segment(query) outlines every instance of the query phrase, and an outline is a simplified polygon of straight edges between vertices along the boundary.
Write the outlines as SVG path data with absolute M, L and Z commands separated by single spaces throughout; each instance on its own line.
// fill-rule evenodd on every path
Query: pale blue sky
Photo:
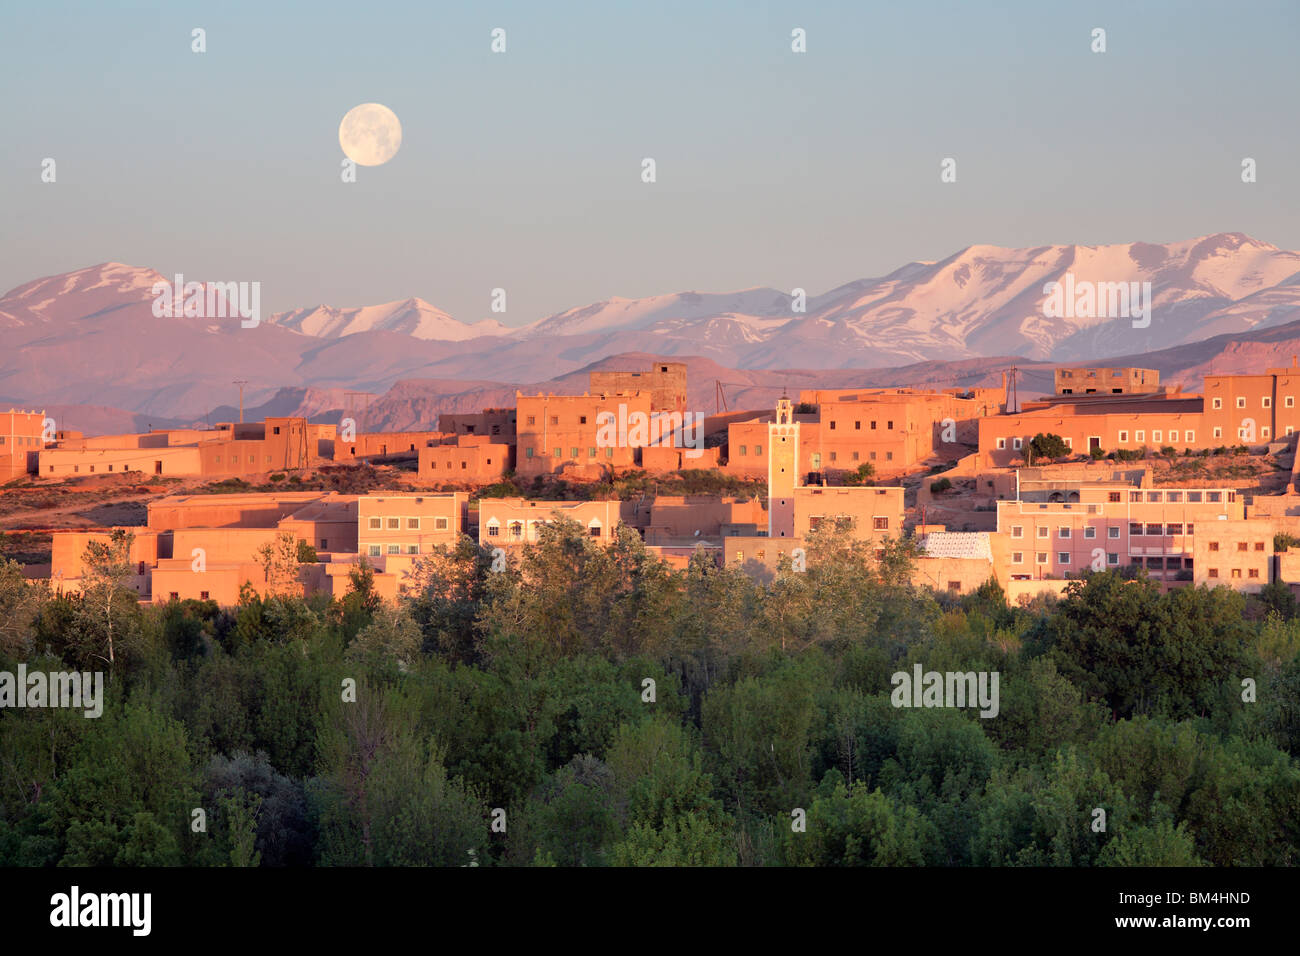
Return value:
M 940 259 L 971 243 L 1022 245 L 1172 240 L 1236 230 L 1290 249 L 1300 248 L 1299 2 L 803 2 L 501 3 L 39 2 L 0 11 L 0 288 L 110 259 L 204 280 L 260 280 L 265 312 L 320 303 L 351 307 L 417 295 L 469 322 L 488 316 L 492 288 L 507 288 L 510 325 L 616 295 L 802 286 L 812 294 L 919 259 Z M 340 183 L 338 123 L 349 107 L 372 100 L 389 105 L 403 121 L 403 147 L 389 165 L 360 170 L 357 184 Z M 939 161 L 956 157 L 958 183 L 940 184 Z M 1240 159 L 1257 159 L 1259 183 L 1240 183 Z M 208 52 L 190 53 L 190 29 L 206 28 Z M 658 183 L 640 182 L 642 157 L 657 159 Z M 57 159 L 58 183 L 40 183 L 42 158 Z M 1090 53 L 1090 31 L 1107 29 L 1108 53 Z M 807 29 L 808 53 L 790 52 L 790 30 Z M 490 30 L 506 28 L 508 52 L 490 53 Z

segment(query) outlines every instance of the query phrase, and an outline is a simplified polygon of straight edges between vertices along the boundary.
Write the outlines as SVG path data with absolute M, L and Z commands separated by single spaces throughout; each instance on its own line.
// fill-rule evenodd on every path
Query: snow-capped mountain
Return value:
M 364 307 L 341 309 L 323 305 L 272 314 L 267 321 L 313 336 L 335 338 L 372 330 L 385 330 L 407 334 L 417 339 L 456 342 L 483 336 L 505 335 L 511 330 L 495 320 L 484 320 L 471 324 L 462 323 L 418 297 Z
M 0 400 L 97 405 L 170 416 L 201 414 L 228 398 L 234 378 L 248 380 L 248 402 L 267 400 L 280 388 L 309 387 L 383 391 L 400 379 L 536 382 L 562 376 L 611 355 L 699 356 L 731 369 L 884 369 L 935 361 L 950 362 L 997 356 L 1064 362 L 1149 353 L 1222 335 L 1250 336 L 1300 320 L 1300 256 L 1235 232 L 1164 244 L 1060 245 L 1015 249 L 977 244 L 939 261 L 909 263 L 882 277 L 860 279 L 807 298 L 800 312 L 789 291 L 761 287 L 730 293 L 686 292 L 635 299 L 615 298 L 564 311 L 512 330 L 492 320 L 465 324 L 418 297 L 351 309 L 321 305 L 264 316 L 256 327 L 244 327 L 239 318 L 154 316 L 153 285 L 172 281 L 155 271 L 111 262 L 27 283 L 0 297 Z M 1149 324 L 1102 309 L 1048 307 L 1053 282 L 1070 289 L 1127 287 L 1150 292 Z

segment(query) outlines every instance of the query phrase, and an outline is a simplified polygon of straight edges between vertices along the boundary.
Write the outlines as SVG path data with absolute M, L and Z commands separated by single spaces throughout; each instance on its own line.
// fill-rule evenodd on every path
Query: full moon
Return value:
M 377 103 L 365 103 L 352 108 L 344 117 L 339 128 L 339 142 L 345 155 L 358 164 L 365 166 L 376 166 L 384 164 L 395 155 L 401 144 L 402 134 L 401 125 L 396 115 L 387 107 Z

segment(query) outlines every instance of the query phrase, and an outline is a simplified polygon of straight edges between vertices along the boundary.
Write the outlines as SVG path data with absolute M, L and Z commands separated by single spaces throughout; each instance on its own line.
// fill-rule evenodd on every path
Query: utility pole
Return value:
M 239 386 L 239 423 L 244 423 L 243 398 L 243 389 L 244 385 L 248 384 L 247 380 L 236 380 L 232 383 Z

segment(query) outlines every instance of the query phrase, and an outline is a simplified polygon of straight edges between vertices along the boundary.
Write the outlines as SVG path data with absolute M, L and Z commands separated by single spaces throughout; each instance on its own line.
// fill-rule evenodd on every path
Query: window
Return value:
M 500 529 L 498 524 L 495 519 L 489 521 L 487 528 L 487 537 L 498 537 Z
M 1011 537 L 1016 539 L 1023 538 L 1023 526 L 1012 526 L 1011 531 Z
M 1023 443 L 1021 438 L 1017 437 L 1013 439 L 1013 449 L 1018 450 L 1022 449 L 1022 445 Z
M 1190 503 L 1200 503 L 1202 500 L 1202 492 L 1198 491 L 1189 491 L 1187 494 L 1187 501 Z
M 529 415 L 526 419 L 526 424 L 531 426 L 536 424 L 535 416 Z
M 1084 539 L 1094 539 L 1096 536 L 1096 528 L 1093 526 L 1088 526 L 1084 528 Z
M 1161 430 L 1153 430 L 1152 435 L 1152 440 L 1155 442 L 1162 442 L 1162 434 L 1163 434 Z
M 434 530 L 447 530 L 449 527 L 449 519 L 445 517 L 436 517 L 434 520 Z
M 1118 552 L 1107 552 L 1107 561 L 1108 565 L 1118 565 L 1119 560 L 1119 556 Z
M 1058 563 L 1063 564 L 1071 564 L 1071 556 L 1070 552 L 1058 552 Z
M 553 452 L 553 457 L 558 459 L 563 457 L 562 449 L 556 448 Z
M 961 581 L 948 581 L 948 590 L 956 592 L 961 592 Z
M 387 529 L 392 530 L 400 530 L 400 518 L 394 517 L 389 517 L 387 520 Z
M 1254 551 L 1265 551 L 1265 545 L 1263 541 L 1259 541 L 1254 543 Z
M 1239 552 L 1244 552 L 1248 550 L 1248 544 L 1245 542 L 1238 542 L 1236 550 Z
M 172 591 L 174 592 L 169 592 L 169 600 L 178 600 L 179 596 L 178 592 Z
M 1246 401 L 1245 397 L 1239 396 L 1236 399 L 1236 407 L 1239 409 L 1244 409 L 1246 406 Z
M 857 430 L 861 430 L 861 421 L 855 421 L 854 426 L 856 431 Z
M 328 549 L 328 539 L 323 537 L 320 540 L 320 549 L 324 550 Z
M 1129 442 L 1129 436 L 1127 430 L 1120 430 L 1118 434 L 1118 439 L 1119 443 L 1123 444 Z
M 1248 577 L 1254 579 L 1259 578 L 1259 568 L 1252 568 L 1248 570 Z
M 851 455 L 853 461 L 859 461 L 860 457 L 859 452 L 855 451 Z
M 589 447 L 588 452 L 588 458 L 591 459 L 597 457 L 597 449 L 594 447 Z
M 368 545 L 368 555 L 370 556 L 377 557 L 381 555 L 381 547 L 376 544 Z
M 1108 492 L 1108 501 L 1112 503 L 1119 503 L 1121 500 L 1121 493 L 1116 491 Z
M 550 416 L 550 424 L 554 426 L 554 425 L 558 425 L 558 416 Z
M 1044 526 L 1039 526 L 1036 531 L 1037 537 L 1044 539 L 1048 537 L 1050 532 L 1048 527 Z
M 888 517 L 876 516 L 873 519 L 873 530 L 888 530 L 889 526 L 889 521 Z
M 1231 571 L 1231 577 L 1234 579 L 1239 579 L 1242 577 L 1240 568 L 1232 568 Z
M 1187 430 L 1185 434 L 1185 438 L 1186 442 L 1190 444 L 1195 442 L 1195 432 L 1192 430 Z
M 829 460 L 834 463 L 837 459 L 837 454 L 834 450 L 829 453 Z
M 1219 542 L 1213 541 L 1208 543 L 1208 550 L 1211 552 L 1219 552 Z
M 1219 578 L 1219 573 L 1217 568 L 1210 568 L 1207 572 L 1208 578 L 1215 579 Z
M 406 554 L 419 554 L 419 544 L 407 544 Z
M 1048 554 L 1045 552 L 1036 552 L 1036 564 L 1048 564 Z
M 1135 433 L 1135 442 L 1145 442 L 1145 430 L 1137 430 Z
M 877 421 L 873 420 L 870 423 L 870 430 L 877 430 Z
M 273 426 L 273 434 L 278 436 L 281 432 L 280 426 Z
M 580 424 L 586 424 L 587 422 L 587 416 L 583 415 L 585 416 L 580 416 L 579 419 Z
M 1130 522 L 1129 527 L 1129 532 L 1130 536 L 1140 536 L 1144 534 L 1143 528 L 1143 524 L 1139 522 Z
M 1151 491 L 1146 494 L 1147 503 L 1159 503 L 1162 498 L 1162 493 L 1158 491 Z
M 1215 491 L 1206 492 L 1206 501 L 1212 503 L 1216 503 L 1221 501 L 1222 496 L 1221 492 Z
M 1142 498 L 1142 492 L 1134 491 L 1129 493 L 1129 501 L 1132 503 L 1137 503 L 1141 502 Z
M 1001 450 L 1006 448 L 1006 438 L 997 438 L 997 449 Z
M 570 447 L 570 458 L 575 460 L 578 458 L 579 450 L 577 447 Z
M 1023 552 L 1017 552 L 1012 552 L 1011 559 L 1013 564 L 1023 564 Z
M 534 457 L 534 450 L 532 447 L 528 447 L 525 452 L 526 454 L 526 458 L 530 459 Z
M 829 424 L 829 430 L 836 430 L 836 420 L 831 420 Z
M 1166 526 L 1166 534 L 1172 536 L 1181 536 L 1183 533 L 1183 525 L 1180 523 L 1168 523 Z
M 1266 409 L 1271 407 L 1271 397 L 1266 396 L 1262 398 L 1262 407 Z
M 1178 503 L 1182 501 L 1182 491 L 1170 491 L 1166 493 L 1167 501 L 1171 503 Z
M 1162 536 L 1163 532 L 1163 525 L 1160 523 L 1146 523 L 1146 536 Z
M 763 452 L 763 446 L 760 444 L 756 444 L 754 447 L 754 455 L 761 455 Z
M 1222 399 L 1217 397 L 1212 399 L 1212 408 L 1217 410 L 1222 408 Z
M 372 517 L 368 519 L 368 528 L 376 530 L 382 528 L 382 520 L 377 517 Z
M 893 461 L 893 451 L 886 451 L 886 461 Z
M 1118 539 L 1120 536 L 1120 528 L 1117 526 L 1111 526 L 1107 528 L 1107 537 L 1110 539 Z
M 386 548 L 387 554 L 391 555 L 395 555 L 400 554 L 400 545 L 396 544 L 389 544 Z
M 1179 432 L 1176 430 L 1170 430 L 1169 435 L 1169 441 L 1172 443 L 1176 443 L 1179 439 Z
M 1214 427 L 1213 432 L 1213 438 L 1218 439 L 1222 437 L 1222 427 Z
M 876 451 L 869 451 L 869 459 L 874 462 L 877 458 L 877 454 Z
M 416 530 L 420 529 L 420 518 L 416 517 L 407 518 L 407 526 L 408 530 Z
M 1058 528 L 1058 537 L 1062 539 L 1069 539 L 1071 536 L 1071 528 L 1067 526 L 1062 526 Z
M 744 560 L 744 552 L 739 550 L 735 552 L 735 561 L 740 562 Z
M 209 600 L 210 591 L 200 591 L 200 600 Z
M 888 420 L 890 421 L 887 421 L 887 430 L 893 430 L 894 426 L 894 422 L 892 420 Z
M 519 521 L 512 521 L 507 524 L 509 537 L 513 540 L 520 540 L 523 536 L 523 524 Z
M 613 457 L 613 452 L 614 450 L 612 446 L 606 447 L 605 451 L 605 455 L 607 459 Z

